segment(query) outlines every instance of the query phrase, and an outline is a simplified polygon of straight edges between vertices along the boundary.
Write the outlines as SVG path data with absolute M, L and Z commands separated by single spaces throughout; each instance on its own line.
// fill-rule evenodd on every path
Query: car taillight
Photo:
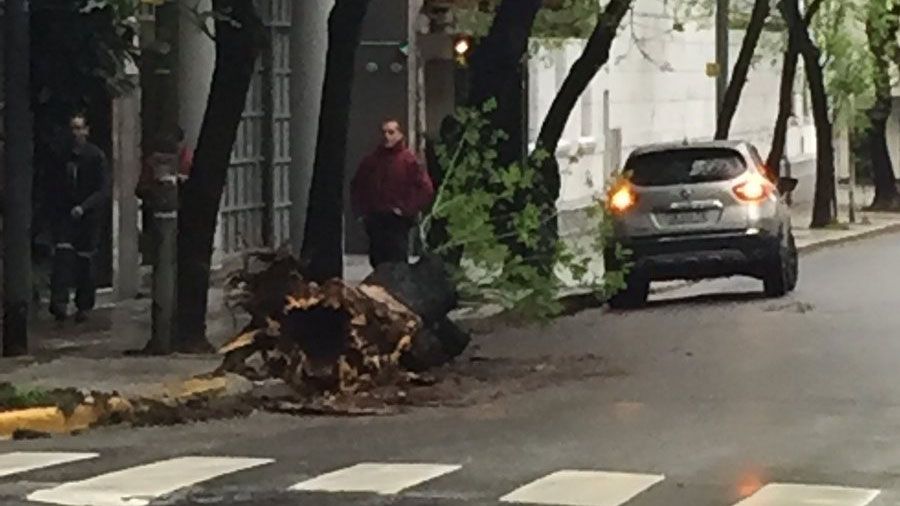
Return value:
M 750 179 L 735 186 L 733 190 L 736 196 L 741 200 L 747 202 L 759 202 L 768 198 L 772 193 L 774 189 L 771 183 L 763 177 L 758 175 L 753 175 Z
M 626 211 L 633 207 L 636 203 L 637 197 L 633 190 L 627 185 L 623 185 L 612 193 L 611 194 L 609 200 L 609 206 L 612 211 L 621 213 Z

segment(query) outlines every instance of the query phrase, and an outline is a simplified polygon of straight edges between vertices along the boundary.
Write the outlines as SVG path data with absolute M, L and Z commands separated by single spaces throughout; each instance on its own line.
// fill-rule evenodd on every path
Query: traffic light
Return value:
M 454 37 L 453 42 L 453 52 L 457 63 L 461 66 L 467 66 L 469 57 L 473 48 L 473 40 L 471 36 L 466 34 L 461 34 Z

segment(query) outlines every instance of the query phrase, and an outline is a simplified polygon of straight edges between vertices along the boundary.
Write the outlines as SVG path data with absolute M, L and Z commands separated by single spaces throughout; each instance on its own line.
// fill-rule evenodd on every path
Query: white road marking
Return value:
M 458 470 L 462 467 L 458 465 L 415 464 L 362 463 L 354 466 L 331 472 L 297 484 L 289 488 L 293 491 L 339 492 L 351 492 L 374 493 L 382 495 L 392 495 Z
M 511 503 L 568 506 L 620 506 L 666 478 L 661 475 L 655 475 L 589 471 L 563 470 L 546 476 L 520 488 L 502 498 L 501 502 Z
M 13 453 L 0 454 L 0 477 L 13 475 L 35 470 L 79 461 L 91 459 L 98 457 L 97 453 L 75 453 L 53 452 L 15 452 Z
M 271 463 L 272 459 L 213 457 L 182 457 L 129 468 L 80 481 L 65 483 L 54 488 L 39 490 L 29 495 L 28 500 L 45 503 L 74 506 L 144 506 L 159 497 L 201 482 L 207 481 L 220 476 Z
M 738 503 L 734 506 L 865 506 L 870 503 L 880 494 L 880 490 L 817 485 L 789 484 L 768 484 L 754 494 Z

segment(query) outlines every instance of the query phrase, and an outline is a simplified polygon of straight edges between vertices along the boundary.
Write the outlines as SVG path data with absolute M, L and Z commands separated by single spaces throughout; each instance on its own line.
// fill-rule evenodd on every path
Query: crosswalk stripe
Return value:
M 594 471 L 563 470 L 544 477 L 524 486 L 501 498 L 501 502 L 511 503 L 565 506 L 620 506 L 666 478 L 661 475 L 637 474 Z
M 751 496 L 739 502 L 734 506 L 865 506 L 870 503 L 880 494 L 880 490 L 817 485 L 791 484 L 776 483 L 765 486 Z
M 290 487 L 291 491 L 332 492 L 349 492 L 372 493 L 383 495 L 393 495 L 439 477 L 454 472 L 462 467 L 458 465 L 380 463 L 362 463 L 350 467 L 331 472 L 297 484 Z
M 199 457 L 194 456 L 170 459 L 96 476 L 85 480 L 66 483 L 54 488 L 39 490 L 29 495 L 28 500 L 51 504 L 77 506 L 145 506 L 156 498 L 186 487 L 224 475 L 271 463 L 270 459 L 215 457 Z
M 53 452 L 14 452 L 12 453 L 0 454 L 0 477 L 9 476 L 35 470 L 73 462 L 91 459 L 98 457 L 97 453 L 75 453 Z

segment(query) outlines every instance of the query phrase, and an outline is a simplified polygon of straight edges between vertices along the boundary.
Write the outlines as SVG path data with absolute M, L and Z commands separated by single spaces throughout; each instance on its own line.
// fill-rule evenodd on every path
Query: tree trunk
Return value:
M 356 53 L 361 37 L 363 24 L 370 0 L 337 0 L 328 19 L 328 46 L 315 159 L 302 252 L 307 271 L 312 280 L 320 281 L 343 277 L 344 184 L 347 142 Z
M 467 102 L 470 107 L 480 107 L 490 99 L 495 99 L 498 107 L 489 115 L 494 129 L 503 131 L 509 137 L 498 145 L 498 164 L 503 167 L 525 159 L 527 144 L 525 118 L 524 75 L 523 71 L 531 32 L 536 17 L 542 6 L 542 0 L 502 0 L 488 34 L 475 48 L 471 60 L 470 95 Z
M 788 46 L 784 54 L 779 97 L 779 107 L 774 129 L 772 144 L 767 159 L 767 169 L 777 172 L 784 154 L 789 120 L 792 114 L 793 108 L 794 84 L 799 56 L 799 50 L 795 38 L 788 36 Z M 814 0 L 810 5 L 804 17 L 804 26 L 808 27 L 816 13 L 822 4 L 822 0 Z
M 224 16 L 215 22 L 216 36 L 216 62 L 206 111 L 198 142 L 191 176 L 184 186 L 181 200 L 184 204 L 179 215 L 178 256 L 178 339 L 180 347 L 200 342 L 205 339 L 210 268 L 217 217 L 233 146 L 258 56 L 263 42 L 262 24 L 252 2 L 244 0 L 213 0 L 213 9 Z
M 543 149 L 552 155 L 556 150 L 570 116 L 578 100 L 603 66 L 608 62 L 611 47 L 623 18 L 635 0 L 610 0 L 602 14 L 598 18 L 597 25 L 589 38 L 582 54 L 573 65 L 555 98 L 542 125 L 538 140 L 538 149 Z M 556 180 L 556 193 L 558 193 L 559 173 L 544 173 L 544 182 Z
M 897 182 L 890 156 L 887 139 L 887 124 L 892 112 L 892 88 L 890 68 L 898 52 L 896 36 L 900 23 L 900 14 L 882 9 L 874 9 L 869 14 L 866 24 L 866 30 L 869 47 L 876 61 L 873 71 L 873 78 L 875 86 L 875 103 L 867 113 L 871 123 L 867 141 L 872 164 L 872 169 L 875 188 L 875 196 L 870 208 L 874 210 L 891 210 L 900 208 L 900 194 L 897 189 Z
M 833 129 L 829 114 L 829 106 L 825 86 L 824 74 L 820 61 L 820 50 L 811 39 L 806 25 L 801 18 L 797 0 L 786 0 L 781 3 L 781 8 L 789 27 L 790 37 L 795 39 L 800 53 L 803 57 L 810 89 L 813 113 L 817 137 L 817 150 L 816 183 L 811 228 L 821 228 L 830 224 L 836 219 L 835 206 L 835 176 L 833 142 Z
M 611 47 L 623 18 L 632 6 L 634 0 L 611 0 L 598 18 L 596 27 L 587 42 L 583 53 L 574 63 L 553 102 L 544 120 L 538 138 L 536 149 L 545 151 L 548 155 L 542 164 L 538 182 L 534 189 L 536 201 L 545 211 L 538 254 L 544 272 L 552 272 L 554 260 L 553 252 L 558 241 L 558 229 L 557 220 L 552 216 L 545 215 L 556 210 L 556 202 L 559 197 L 561 184 L 560 169 L 556 154 L 559 143 L 572 112 L 579 99 L 600 70 L 608 62 Z
M 532 28 L 538 12 L 542 7 L 542 0 L 502 0 L 488 34 L 475 48 L 471 58 L 469 85 L 470 92 L 466 102 L 467 107 L 479 109 L 487 102 L 493 99 L 497 107 L 487 116 L 491 126 L 481 135 L 490 136 L 497 130 L 503 131 L 507 137 L 499 143 L 497 165 L 503 167 L 524 161 L 527 156 L 527 145 L 525 118 L 524 74 L 523 70 Z M 524 196 L 517 196 L 513 202 L 506 202 L 493 209 L 497 236 L 511 237 L 509 216 L 524 208 Z M 440 246 L 446 238 L 446 224 L 436 219 L 429 234 L 428 242 L 433 247 Z M 459 131 L 451 117 L 442 124 L 442 139 L 445 145 L 456 145 Z M 527 256 L 525 249 L 513 239 L 503 240 L 507 246 L 520 255 Z M 455 250 L 444 255 L 445 262 L 457 264 L 461 257 L 461 251 Z
M 738 58 L 734 66 L 731 79 L 725 92 L 720 114 L 718 118 L 715 139 L 727 139 L 740 99 L 742 91 L 746 83 L 754 53 L 770 13 L 770 5 L 769 0 L 756 0 L 751 15 Z

